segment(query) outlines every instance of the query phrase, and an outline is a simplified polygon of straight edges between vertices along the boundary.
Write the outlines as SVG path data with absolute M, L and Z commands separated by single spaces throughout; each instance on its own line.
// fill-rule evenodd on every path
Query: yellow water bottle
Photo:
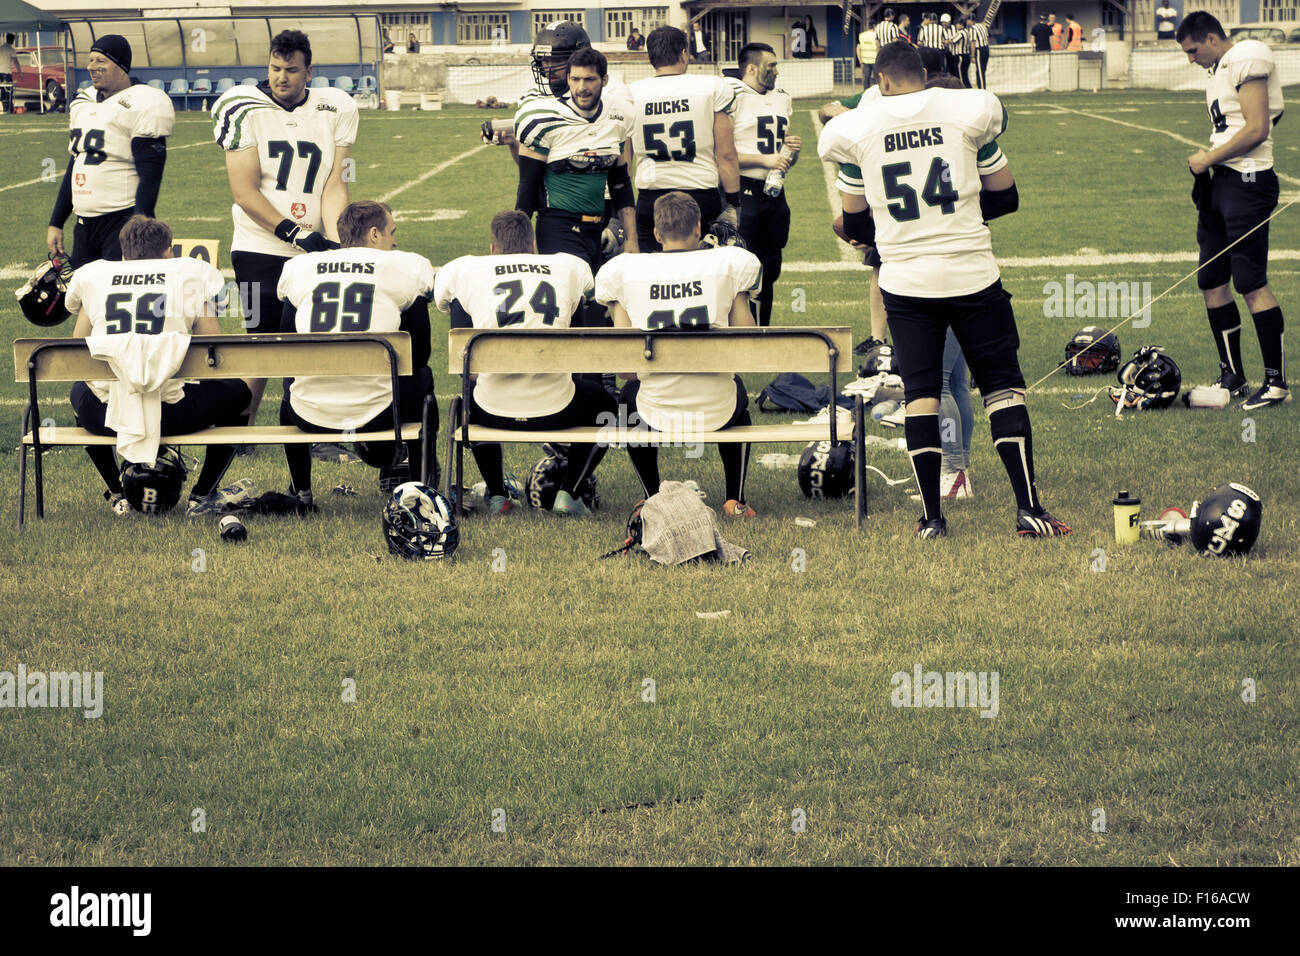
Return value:
M 1130 496 L 1127 490 L 1119 492 L 1118 496 L 1113 499 L 1115 540 L 1120 545 L 1138 542 L 1140 530 L 1139 526 L 1140 498 L 1136 496 Z

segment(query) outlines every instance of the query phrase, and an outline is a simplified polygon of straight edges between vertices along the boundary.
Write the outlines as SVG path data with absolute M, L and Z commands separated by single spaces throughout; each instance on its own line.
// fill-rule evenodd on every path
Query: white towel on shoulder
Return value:
M 106 360 L 118 378 L 109 385 L 105 425 L 117 434 L 117 452 L 128 462 L 153 463 L 157 457 L 161 432 L 162 389 L 179 369 L 190 343 L 190 335 L 182 332 L 132 333 L 90 336 L 87 341 L 91 356 Z

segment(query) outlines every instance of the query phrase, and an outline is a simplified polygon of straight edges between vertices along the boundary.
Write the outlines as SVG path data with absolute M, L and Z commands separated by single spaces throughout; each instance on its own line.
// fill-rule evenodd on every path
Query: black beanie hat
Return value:
M 117 65 L 125 72 L 130 73 L 132 58 L 131 47 L 126 39 L 119 35 L 106 35 L 97 39 L 91 48 L 91 52 L 99 52 Z

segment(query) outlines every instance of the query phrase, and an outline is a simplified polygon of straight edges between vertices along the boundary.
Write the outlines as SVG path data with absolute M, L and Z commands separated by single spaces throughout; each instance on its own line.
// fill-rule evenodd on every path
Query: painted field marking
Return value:
M 421 183 L 458 162 L 488 148 L 490 144 L 481 144 L 473 148 L 441 163 L 427 170 L 415 178 L 378 197 L 378 201 L 388 203 L 395 197 L 410 188 Z

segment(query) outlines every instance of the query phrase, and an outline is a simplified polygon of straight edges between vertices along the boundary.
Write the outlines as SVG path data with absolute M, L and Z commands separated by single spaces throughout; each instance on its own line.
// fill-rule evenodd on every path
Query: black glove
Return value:
M 286 218 L 275 227 L 275 235 L 283 241 L 296 246 L 306 252 L 318 252 L 340 248 L 339 243 L 330 240 L 321 233 L 305 231 L 303 227 Z

